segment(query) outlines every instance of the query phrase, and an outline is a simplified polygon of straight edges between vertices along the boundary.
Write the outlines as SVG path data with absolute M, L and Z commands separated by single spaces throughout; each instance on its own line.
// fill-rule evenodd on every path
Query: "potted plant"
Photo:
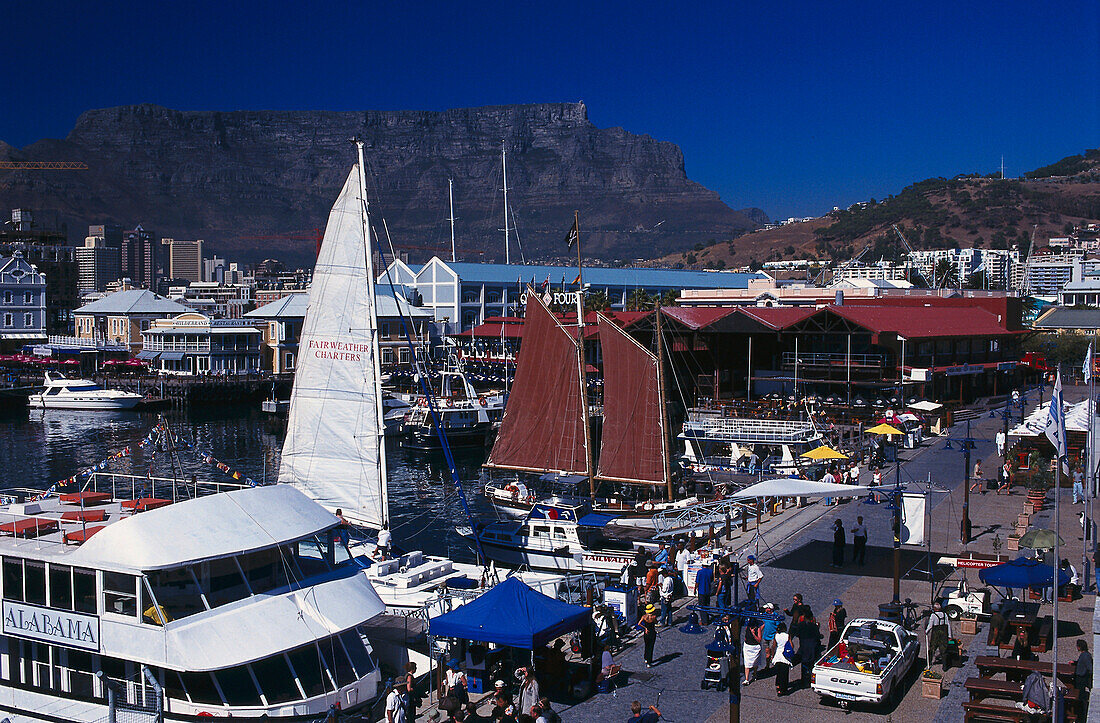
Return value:
M 1017 527 L 1023 526 L 1025 529 L 1030 523 L 1031 511 L 1026 511 L 1019 514 L 1016 523 Z
M 1011 534 L 1007 536 L 1006 548 L 1010 551 L 1017 551 L 1020 549 L 1019 545 L 1019 541 L 1021 536 L 1016 534 Z
M 942 698 L 943 680 L 943 675 L 929 668 L 924 670 L 921 676 L 921 691 L 922 697 L 936 699 L 938 700 Z

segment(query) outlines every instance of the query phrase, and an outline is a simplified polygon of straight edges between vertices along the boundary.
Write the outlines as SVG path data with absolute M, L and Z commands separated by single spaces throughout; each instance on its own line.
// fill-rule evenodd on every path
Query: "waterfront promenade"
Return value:
M 789 607 L 792 594 L 801 592 L 824 628 L 833 598 L 842 598 L 850 619 L 877 616 L 877 604 L 890 600 L 892 583 L 891 517 L 886 504 L 869 505 L 855 500 L 828 508 L 820 501 L 799 510 L 789 509 L 765 525 L 761 554 L 764 564 L 763 599 L 775 602 L 778 608 Z M 600 694 L 573 706 L 554 705 L 565 721 L 607 721 L 628 719 L 630 702 L 637 699 L 645 706 L 658 701 L 665 722 L 728 721 L 727 693 L 699 690 L 705 659 L 704 646 L 713 639 L 712 626 L 702 635 L 687 635 L 678 630 L 693 598 L 680 599 L 675 627 L 660 630 L 655 648 L 656 667 L 646 671 L 637 639 L 615 659 L 624 666 L 624 684 L 613 694 Z M 964 457 L 958 444 L 944 450 L 944 439 L 931 437 L 920 448 L 903 454 L 902 477 L 911 491 L 922 490 L 929 477 L 936 488 L 931 505 L 931 546 L 934 559 L 944 552 L 959 553 Z M 938 701 L 921 697 L 919 679 L 909 678 L 903 700 L 895 707 L 853 709 L 861 719 L 873 715 L 894 721 L 962 721 L 966 678 L 977 674 L 973 659 L 987 652 L 985 623 L 976 636 L 963 636 L 953 629 L 964 645 L 964 664 L 945 675 L 945 697 Z M 777 700 L 774 682 L 769 674 L 743 690 L 740 711 L 742 721 L 812 720 L 853 720 L 840 707 L 824 705 L 807 686 Z M 1018 485 L 1012 495 L 972 493 L 970 504 L 973 540 L 966 550 L 993 553 L 994 537 L 1004 542 L 1023 503 L 1025 490 Z M 869 533 L 866 567 L 830 568 L 833 520 L 840 518 L 848 530 L 862 514 Z M 1074 660 L 1073 644 L 1084 633 L 1090 650 L 1094 650 L 1091 632 L 1095 598 L 1091 592 L 1078 600 L 1060 605 L 1062 639 L 1059 645 L 1062 663 Z M 979 459 L 990 477 L 1000 464 L 992 439 L 1004 421 L 983 414 L 971 423 L 971 435 L 976 441 L 970 464 Z M 1084 507 L 1071 505 L 1070 489 L 1062 490 L 1061 536 L 1066 543 L 1061 554 L 1081 570 L 1082 539 L 1077 515 Z M 927 575 L 916 570 L 901 580 L 901 597 L 927 605 L 932 589 Z M 903 555 L 903 573 L 915 564 L 924 568 L 925 553 L 907 549 Z M 1035 528 L 1052 525 L 1052 505 L 1032 519 Z M 728 543 L 734 550 L 746 545 L 752 538 L 752 528 Z M 958 424 L 949 431 L 952 439 L 966 436 L 966 424 Z M 1070 387 L 1065 394 L 1069 402 L 1084 394 Z M 971 570 L 967 580 L 978 586 L 977 572 Z M 1044 605 L 1040 615 L 1050 615 L 1050 605 Z M 922 657 L 927 645 L 921 632 Z M 893 468 L 883 483 L 893 480 Z

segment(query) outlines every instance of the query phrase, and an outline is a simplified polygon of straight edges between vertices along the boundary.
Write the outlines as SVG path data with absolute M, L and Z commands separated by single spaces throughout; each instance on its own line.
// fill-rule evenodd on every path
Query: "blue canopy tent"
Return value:
M 429 619 L 429 635 L 436 637 L 448 637 L 492 643 L 516 648 L 533 650 L 566 633 L 580 629 L 592 623 L 591 609 L 560 601 L 533 590 L 516 577 L 505 580 L 477 598 L 443 615 Z
M 979 571 L 979 577 L 984 583 L 998 587 L 1013 588 L 1045 588 L 1053 586 L 1054 570 L 1052 565 L 1043 564 L 1037 560 L 1021 556 L 1006 563 L 983 569 Z M 1068 584 L 1071 578 L 1067 571 L 1059 570 L 1059 587 Z

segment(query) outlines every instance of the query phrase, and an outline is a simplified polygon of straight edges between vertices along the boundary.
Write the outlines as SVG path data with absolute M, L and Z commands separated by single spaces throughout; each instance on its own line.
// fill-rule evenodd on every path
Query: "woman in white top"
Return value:
M 794 651 L 785 623 L 780 623 L 777 627 L 777 631 L 774 639 L 775 651 L 772 661 L 776 671 L 776 685 L 777 695 L 782 696 L 787 694 L 789 683 L 789 672 L 792 666 L 792 658 Z
M 469 701 L 467 687 L 467 681 L 466 674 L 459 669 L 459 663 L 457 659 L 453 659 L 447 663 L 447 669 L 445 673 L 444 689 L 441 697 L 453 696 L 460 706 L 466 705 Z

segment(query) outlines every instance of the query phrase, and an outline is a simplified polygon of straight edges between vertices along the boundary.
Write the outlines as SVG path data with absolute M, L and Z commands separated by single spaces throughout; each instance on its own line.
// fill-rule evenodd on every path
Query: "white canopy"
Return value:
M 745 499 L 767 497 L 795 497 L 828 496 L 847 497 L 868 492 L 869 488 L 864 486 L 836 484 L 793 478 L 777 478 L 779 479 L 766 480 L 741 490 L 732 495 L 732 499 Z
M 907 408 L 923 412 L 934 412 L 942 408 L 942 404 L 924 400 L 907 405 Z
M 1013 436 L 1028 437 L 1038 437 L 1044 433 L 1049 412 L 1050 402 L 1045 402 L 1027 415 L 1023 423 L 1015 426 L 1008 433 Z M 1065 405 L 1066 431 L 1086 432 L 1088 425 L 1088 399 L 1078 403 Z

